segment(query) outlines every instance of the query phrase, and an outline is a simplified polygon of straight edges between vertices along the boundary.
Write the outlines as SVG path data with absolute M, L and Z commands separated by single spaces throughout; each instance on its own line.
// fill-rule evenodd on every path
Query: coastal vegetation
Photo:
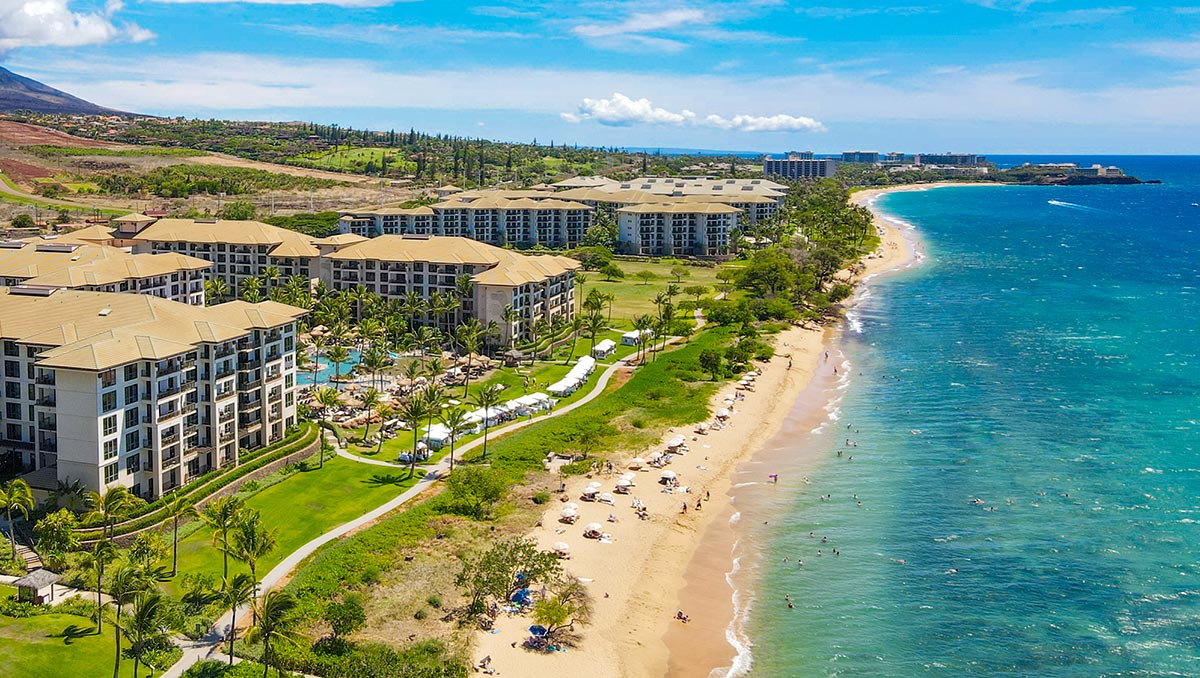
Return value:
M 95 183 L 106 193 L 125 195 L 152 195 L 167 198 L 182 198 L 201 193 L 211 195 L 223 194 L 239 195 L 270 190 L 305 190 L 338 186 L 337 181 L 269 172 L 250 168 L 203 165 L 181 165 L 158 168 L 139 174 L 117 172 L 100 174 L 94 178 Z

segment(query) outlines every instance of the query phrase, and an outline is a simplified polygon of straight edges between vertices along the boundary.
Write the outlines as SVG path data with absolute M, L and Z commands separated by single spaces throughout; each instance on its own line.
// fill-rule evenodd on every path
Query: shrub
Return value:
M 437 594 L 432 594 L 427 597 L 426 601 L 429 605 L 435 609 L 441 609 L 443 602 L 442 598 Z
M 424 620 L 428 615 L 427 611 L 423 608 L 417 610 L 414 614 L 414 619 L 419 620 Z
M 535 494 L 532 499 L 533 503 L 539 505 L 544 505 L 550 501 L 550 493 L 542 491 Z

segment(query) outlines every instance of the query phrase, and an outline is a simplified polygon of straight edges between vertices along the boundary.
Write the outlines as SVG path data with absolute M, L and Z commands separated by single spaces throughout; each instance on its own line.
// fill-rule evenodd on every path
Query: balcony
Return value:
M 219 413 L 218 418 L 218 423 L 225 423 L 233 419 L 234 415 L 235 414 L 233 410 L 224 410 Z
M 58 451 L 57 442 L 48 440 L 41 440 L 38 444 L 38 450 L 44 452 L 51 452 L 55 453 Z
M 228 357 L 234 354 L 238 349 L 234 346 L 224 346 L 216 349 L 214 354 L 217 359 Z
M 254 426 L 261 423 L 262 417 L 260 413 L 254 414 L 243 414 L 239 419 L 239 426 L 244 427 Z
M 173 408 L 166 411 L 160 411 L 157 418 L 159 422 L 175 417 L 180 416 L 183 412 L 177 408 Z
M 180 461 L 180 457 L 177 453 L 171 456 L 163 459 L 162 464 L 162 469 L 165 470 L 172 468 L 179 465 Z
M 51 394 L 47 394 L 40 397 L 36 400 L 36 405 L 40 406 L 49 407 L 54 407 L 56 404 L 56 399 L 55 395 Z
M 188 401 L 183 404 L 182 408 L 182 412 L 187 413 L 195 412 L 197 408 L 197 403 L 193 401 Z
M 215 373 L 215 378 L 219 379 L 230 376 L 236 371 L 232 365 L 219 369 Z
M 37 428 L 40 430 L 54 432 L 57 430 L 56 419 L 52 418 L 46 418 L 38 417 Z
M 178 394 L 182 391 L 182 385 L 172 385 L 165 387 L 160 387 L 158 391 L 158 398 L 160 399 Z
M 47 373 L 43 372 L 36 377 L 36 383 L 40 385 L 55 385 L 55 374 L 51 372 L 52 373 Z
M 184 427 L 183 434 L 184 438 L 193 436 L 197 434 L 199 429 L 199 425 L 193 424 Z
M 145 461 L 142 465 L 142 471 L 147 472 L 154 472 L 154 467 L 152 461 Z
M 195 367 L 197 362 L 195 358 L 181 360 L 180 367 L 181 370 L 187 370 L 191 369 Z
M 161 438 L 161 445 L 163 448 L 176 443 L 180 440 L 180 436 L 177 431 L 176 433 L 165 435 Z
M 238 390 L 244 390 L 260 387 L 262 384 L 262 379 L 260 376 L 259 378 L 241 379 L 238 380 Z

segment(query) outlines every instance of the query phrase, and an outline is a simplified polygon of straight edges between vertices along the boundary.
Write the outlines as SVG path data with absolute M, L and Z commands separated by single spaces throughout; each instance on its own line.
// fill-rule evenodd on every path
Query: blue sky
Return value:
M 736 1 L 616 2 L 522 0 L 464 3 L 423 0 L 263 0 L 0 0 L 0 64 L 106 106 L 152 114 L 261 119 L 301 119 L 380 129 L 416 129 L 499 139 L 606 145 L 781 151 L 786 149 L 1023 152 L 1200 153 L 1200 0 L 1195 5 L 1057 0 Z

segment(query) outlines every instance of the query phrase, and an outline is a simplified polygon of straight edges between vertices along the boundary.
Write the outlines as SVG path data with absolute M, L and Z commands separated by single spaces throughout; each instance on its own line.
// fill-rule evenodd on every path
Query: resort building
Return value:
M 435 315 L 426 320 L 444 331 L 450 331 L 466 316 L 474 316 L 484 325 L 494 320 L 501 328 L 501 343 L 507 343 L 511 337 L 526 335 L 532 323 L 540 318 L 570 320 L 574 314 L 573 293 L 575 272 L 580 266 L 579 262 L 565 257 L 549 255 L 525 255 L 462 237 L 385 235 L 334 248 L 322 257 L 321 276 L 332 289 L 345 290 L 360 285 L 388 300 L 402 299 L 412 291 L 429 300 L 435 293 L 450 294 L 460 300 L 461 307 L 452 314 Z M 458 279 L 465 275 L 471 279 L 471 295 L 465 299 L 459 294 Z M 505 313 L 508 306 L 515 314 Z
M 279 440 L 295 422 L 295 362 L 296 322 L 307 311 L 273 302 L 254 304 L 235 302 L 205 308 L 143 294 L 123 294 L 23 285 L 0 289 L 0 344 L 4 373 L 0 429 L 0 448 L 18 457 L 33 488 L 50 491 L 60 482 L 79 481 L 91 491 L 122 484 L 141 497 L 155 498 L 213 469 L 237 464 L 239 449 L 252 449 Z
M 528 191 L 459 192 L 447 200 L 430 206 L 344 212 L 339 223 L 339 232 L 371 237 L 382 235 L 439 235 L 469 238 L 497 246 L 510 244 L 520 247 L 543 246 L 557 248 L 571 248 L 579 244 L 591 222 L 592 208 L 585 204 L 560 199 L 552 192 Z
M 704 257 L 715 257 L 728 253 L 730 232 L 738 226 L 738 216 L 743 211 L 730 205 L 709 202 L 705 203 L 650 203 L 621 208 L 617 211 L 620 246 L 629 253 L 654 256 L 675 255 L 690 255 Z
M 790 155 L 784 159 L 777 159 L 767 158 L 763 160 L 764 176 L 768 177 L 775 176 L 791 179 L 822 178 L 835 177 L 838 160 L 834 159 L 816 159 L 809 157 L 794 157 Z
M 96 291 L 146 294 L 184 303 L 203 306 L 205 301 L 203 284 L 205 271 L 212 265 L 205 261 L 182 255 L 131 254 L 123 249 L 56 238 L 35 238 L 30 241 L 0 241 L 0 283 L 6 286 L 25 284 L 44 287 Z
M 316 274 L 309 264 L 320 255 L 313 238 L 300 233 L 259 222 L 210 219 L 160 219 L 141 226 L 139 230 L 128 233 L 135 253 L 177 253 L 204 260 L 215 265 L 209 271 L 210 277 L 219 277 L 225 281 L 230 296 L 235 298 L 241 295 L 243 282 L 250 277 L 261 278 L 272 266 L 282 280 L 296 275 L 311 279 Z
M 942 154 L 922 154 L 915 156 L 915 164 L 922 165 L 931 165 L 957 167 L 975 167 L 989 164 L 985 156 L 973 154 L 966 154 L 944 153 Z
M 880 162 L 880 154 L 876 151 L 844 151 L 841 155 L 841 162 L 846 163 L 859 163 L 874 164 Z

